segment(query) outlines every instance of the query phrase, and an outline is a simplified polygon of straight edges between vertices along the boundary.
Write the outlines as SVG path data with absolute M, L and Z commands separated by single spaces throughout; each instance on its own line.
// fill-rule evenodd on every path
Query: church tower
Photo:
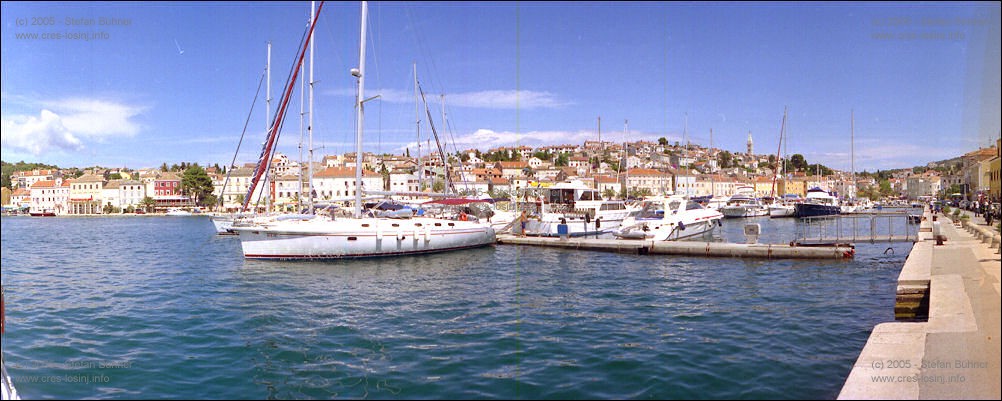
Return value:
M 753 142 L 751 133 L 750 130 L 748 134 L 747 145 L 747 151 L 748 155 L 753 155 Z

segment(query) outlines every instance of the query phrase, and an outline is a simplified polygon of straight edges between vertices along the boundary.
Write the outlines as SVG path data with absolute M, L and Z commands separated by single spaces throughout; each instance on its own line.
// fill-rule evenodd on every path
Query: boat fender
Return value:
M 566 223 L 566 219 L 565 217 L 561 217 L 560 220 L 560 224 L 568 224 Z
M 595 219 L 596 230 L 597 229 L 601 228 L 601 218 L 599 217 Z
M 681 231 L 683 231 L 685 230 L 685 226 L 683 222 L 680 221 L 678 225 L 678 229 Z
M 384 236 L 382 228 L 377 221 L 377 229 L 376 233 L 377 241 L 382 241 Z
M 591 214 L 590 212 L 586 212 L 584 216 L 585 223 L 588 224 L 591 222 Z

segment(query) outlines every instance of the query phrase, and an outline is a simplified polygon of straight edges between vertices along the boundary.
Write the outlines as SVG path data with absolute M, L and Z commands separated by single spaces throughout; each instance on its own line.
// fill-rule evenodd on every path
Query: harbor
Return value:
M 3 153 L 0 195 L 3 273 L 0 309 L 0 400 L 58 399 L 1002 399 L 1002 222 L 1002 142 L 998 84 L 1000 4 L 755 4 L 610 3 L 587 5 L 502 2 L 463 4 L 310 1 L 293 3 L 105 5 L 98 17 L 89 3 L 3 2 Z M 57 33 L 61 21 L 78 31 Z
M 894 320 L 895 282 L 911 243 L 894 244 L 895 252 L 885 252 L 886 244 L 860 244 L 853 259 L 755 259 L 644 255 L 503 245 L 455 253 L 329 263 L 260 261 L 241 258 L 237 238 L 216 235 L 208 218 L 57 218 L 3 217 L 4 284 L 7 290 L 7 330 L 4 336 L 5 362 L 23 398 L 145 398 L 149 397 L 294 398 L 364 397 L 369 398 L 835 398 L 874 325 Z M 795 231 L 795 220 L 759 218 L 763 242 L 789 241 Z M 726 221 L 721 228 L 721 242 L 743 242 L 744 222 Z M 89 383 L 42 383 L 40 377 L 88 377 Z M 42 239 L 75 246 L 24 252 Z

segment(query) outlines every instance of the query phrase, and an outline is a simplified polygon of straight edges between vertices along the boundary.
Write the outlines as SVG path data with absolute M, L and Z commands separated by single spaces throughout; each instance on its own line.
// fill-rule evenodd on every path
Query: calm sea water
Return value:
M 854 261 L 783 261 L 644 256 L 506 246 L 435 255 L 328 263 L 244 261 L 237 238 L 216 236 L 207 217 L 51 218 L 3 217 L 2 222 L 2 282 L 7 291 L 8 332 L 3 336 L 3 353 L 18 390 L 27 398 L 640 398 L 741 398 L 830 399 L 836 396 L 875 323 L 893 320 L 894 283 L 910 245 L 860 245 Z M 792 240 L 794 220 L 760 218 L 766 243 Z M 739 242 L 743 220 L 726 220 L 722 237 Z

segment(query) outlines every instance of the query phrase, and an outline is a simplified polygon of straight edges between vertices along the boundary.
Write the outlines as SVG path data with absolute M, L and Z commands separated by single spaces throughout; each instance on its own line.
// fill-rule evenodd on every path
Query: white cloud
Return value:
M 543 91 L 487 90 L 483 91 L 446 94 L 446 102 L 449 107 L 459 107 L 493 109 L 517 109 L 558 108 L 572 104 L 562 100 L 552 93 Z M 373 89 L 366 91 L 366 97 L 380 95 L 382 101 L 392 103 L 414 103 L 414 91 L 404 91 L 392 89 Z M 327 94 L 337 96 L 355 96 L 354 90 L 346 89 L 338 89 L 325 92 Z M 438 102 L 438 94 L 427 94 L 429 102 Z
M 26 151 L 36 156 L 55 148 L 63 150 L 79 150 L 83 148 L 81 140 L 66 128 L 61 118 L 50 110 L 42 109 L 39 116 L 14 116 L 10 118 L 4 117 L 2 121 L 2 143 L 4 147 L 10 147 L 17 150 Z
M 124 136 L 130 137 L 141 131 L 141 127 L 134 118 L 144 112 L 145 108 L 104 100 L 80 98 L 72 98 L 50 101 L 35 101 L 19 98 L 9 100 L 23 107 L 39 109 L 38 115 L 3 115 L 2 120 L 2 142 L 4 147 L 16 151 L 26 151 L 36 156 L 53 151 L 77 151 L 83 149 L 87 141 L 102 142 L 108 138 Z
M 472 148 L 476 148 L 483 151 L 500 146 L 533 146 L 531 147 L 554 145 L 582 145 L 585 141 L 598 139 L 597 133 L 593 131 L 530 131 L 522 133 L 507 131 L 498 132 L 488 129 L 478 129 L 472 133 L 455 136 L 455 147 L 461 150 Z M 629 137 L 630 142 L 641 140 L 657 142 L 659 135 L 636 132 L 630 132 Z M 623 132 L 603 132 L 603 141 L 612 142 L 622 141 Z M 410 142 L 397 150 L 401 151 L 405 148 L 416 149 L 416 142 Z M 450 143 L 449 152 L 454 148 Z
M 76 98 L 72 98 L 50 102 L 42 102 L 45 106 L 58 111 L 62 114 L 62 119 L 65 126 L 70 130 L 88 138 L 101 140 L 106 137 L 121 136 L 134 136 L 141 127 L 131 120 L 146 109 L 103 100 Z

